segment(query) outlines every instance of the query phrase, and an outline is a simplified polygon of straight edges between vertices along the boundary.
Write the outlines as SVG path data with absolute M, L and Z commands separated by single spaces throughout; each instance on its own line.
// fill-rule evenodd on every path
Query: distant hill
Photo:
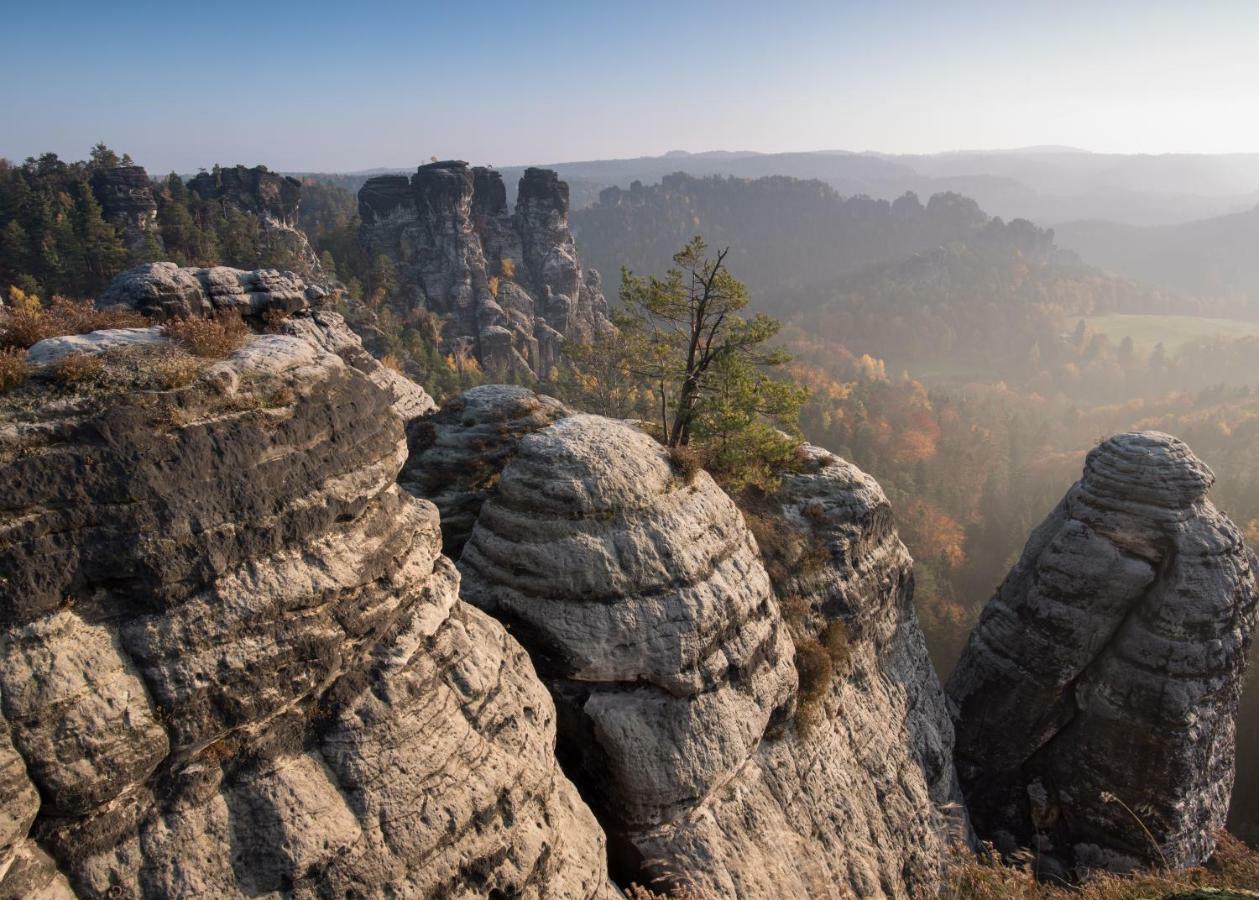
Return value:
M 1102 221 L 1083 221 L 1066 223 L 1056 228 L 1060 243 L 1075 250 L 1085 259 L 1104 268 L 1150 284 L 1165 286 L 1200 296 L 1218 298 L 1236 303 L 1241 311 L 1259 314 L 1259 206 L 1248 211 L 1171 226 L 1141 228 Z
M 822 282 L 876 263 L 890 261 L 966 237 L 990 220 L 974 201 L 956 194 L 939 194 L 922 203 L 916 195 L 906 194 L 891 202 L 863 196 L 844 198 L 825 182 L 776 176 L 751 179 L 714 176 L 699 178 L 677 173 L 664 176 L 658 184 L 606 189 L 594 206 L 571 213 L 572 228 L 583 257 L 611 279 L 623 265 L 640 272 L 661 272 L 670 264 L 671 257 L 690 237 L 701 233 L 713 247 L 731 247 L 730 269 L 756 291 L 777 291 Z
M 844 196 L 864 194 L 876 199 L 893 199 L 910 190 L 923 196 L 952 191 L 975 199 L 987 212 L 1007 218 L 1027 218 L 1043 226 L 1067 220 L 1094 218 L 1140 225 L 1168 224 L 1239 211 L 1259 203 L 1259 154 L 1203 155 L 1179 154 L 1100 154 L 1068 148 L 1042 147 L 1026 149 L 906 155 L 829 151 L 765 154 L 747 152 L 671 153 L 659 157 L 547 163 L 570 183 L 574 209 L 595 203 L 600 189 L 615 185 L 627 189 L 635 180 L 650 184 L 677 170 L 696 176 L 718 174 L 749 178 L 776 175 L 822 180 Z M 501 169 L 511 189 L 524 167 L 509 167 Z

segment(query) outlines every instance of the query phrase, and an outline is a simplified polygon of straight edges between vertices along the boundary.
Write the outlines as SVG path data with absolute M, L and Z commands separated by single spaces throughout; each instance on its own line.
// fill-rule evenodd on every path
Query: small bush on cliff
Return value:
M 24 350 L 15 348 L 0 349 L 0 393 L 5 393 L 25 382 L 29 376 L 29 369 L 26 362 Z
M 229 313 L 213 318 L 196 317 L 173 320 L 164 326 L 165 333 L 182 348 L 193 355 L 210 358 L 220 358 L 228 355 L 241 347 L 249 333 L 248 328 L 239 316 Z
M 92 379 L 102 372 L 105 363 L 97 354 L 83 353 L 70 353 L 60 359 L 53 365 L 52 370 L 53 377 L 62 384 L 75 385 Z
M 55 296 L 50 305 L 44 306 L 37 297 L 12 288 L 9 293 L 9 305 L 0 311 L 0 348 L 28 348 L 39 341 L 50 337 L 79 334 L 110 328 L 144 327 L 147 323 L 143 316 L 133 311 L 119 308 L 100 310 L 90 301 L 75 301 Z

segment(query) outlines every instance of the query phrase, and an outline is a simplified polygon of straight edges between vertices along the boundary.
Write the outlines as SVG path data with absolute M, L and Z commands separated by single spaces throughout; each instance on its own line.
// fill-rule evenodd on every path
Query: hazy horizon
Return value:
M 1259 62 L 1250 45 L 1259 22 L 1259 7 L 1231 1 L 1155 10 L 1139 3 L 1026 5 L 891 3 L 874 10 L 858 4 L 798 3 L 769 14 L 761 4 L 694 3 L 681 10 L 653 2 L 625 12 L 560 2 L 532 8 L 491 0 L 469 17 L 443 4 L 385 4 L 347 14 L 288 3 L 261 8 L 229 1 L 208 18 L 195 11 L 141 4 L 44 3 L 10 10 L 0 92 L 0 155 L 17 161 L 49 150 L 74 159 L 102 140 L 154 171 L 192 171 L 215 163 L 258 162 L 287 171 L 354 171 L 379 167 L 408 167 L 433 155 L 500 165 L 661 155 L 671 149 L 737 148 L 757 152 L 806 152 L 828 147 L 885 153 L 931 153 L 977 147 L 1068 146 L 1123 153 L 1232 153 L 1259 149 L 1259 117 L 1254 115 Z

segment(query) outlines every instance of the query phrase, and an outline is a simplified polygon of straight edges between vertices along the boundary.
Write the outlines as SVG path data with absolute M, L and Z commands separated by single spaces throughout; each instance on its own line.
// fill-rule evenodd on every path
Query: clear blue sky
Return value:
M 191 5 L 15 0 L 0 8 L 0 156 L 18 159 L 47 150 L 78 159 L 99 139 L 157 172 L 261 161 L 276 169 L 339 171 L 414 164 L 432 155 L 500 165 L 656 154 L 672 149 L 805 150 L 831 148 L 909 152 L 1063 144 L 1104 151 L 1259 151 L 1259 2 L 946 2 L 605 2 L 338 3 L 222 2 Z

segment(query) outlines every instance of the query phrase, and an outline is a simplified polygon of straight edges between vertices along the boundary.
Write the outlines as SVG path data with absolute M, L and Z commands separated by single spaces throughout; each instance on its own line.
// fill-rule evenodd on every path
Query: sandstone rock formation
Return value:
M 405 424 L 435 409 L 435 403 L 420 386 L 371 356 L 340 315 L 320 308 L 326 296 L 323 288 L 308 285 L 294 273 L 271 270 L 244 271 L 226 267 L 182 268 L 168 261 L 142 265 L 118 275 L 96 301 L 100 307 L 123 306 L 134 309 L 157 321 L 235 312 L 255 328 L 272 328 L 307 339 L 319 348 L 333 353 L 387 392 L 396 411 Z M 123 329 L 42 341 L 27 353 L 30 364 L 49 363 L 48 354 L 60 354 L 69 349 L 89 351 L 111 348 L 137 329 Z
M 1235 526 L 1205 498 L 1214 476 L 1182 442 L 1163 433 L 1118 434 L 1089 453 L 1082 478 L 1031 536 L 1017 565 L 990 601 L 947 688 L 958 709 L 957 765 L 976 830 L 1005 846 L 1037 846 L 1044 871 L 1052 867 L 1128 869 L 1140 865 L 1189 866 L 1207 859 L 1225 819 L 1234 772 L 1234 716 L 1256 613 L 1256 561 Z
M 666 861 L 654 870 L 686 873 L 717 896 L 860 897 L 935 896 L 950 830 L 964 839 L 964 815 L 949 808 L 960 800 L 952 764 L 953 734 L 940 685 L 930 662 L 913 608 L 911 560 L 896 533 L 889 504 L 874 479 L 819 448 L 807 447 L 804 471 L 784 476 L 780 489 L 748 513 L 795 645 L 801 684 L 796 724 L 780 736 L 764 740 L 746 764 L 704 802 L 702 815 L 682 816 L 638 840 L 646 858 Z
M 461 554 L 465 597 L 504 621 L 530 651 L 560 710 L 560 757 L 608 831 L 614 868 L 623 879 L 689 885 L 715 896 L 930 896 L 937 886 L 942 844 L 939 805 L 955 798 L 951 729 L 912 609 L 909 559 L 893 530 L 887 502 L 871 479 L 819 450 L 813 472 L 791 478 L 760 514 L 776 532 L 809 533 L 812 563 L 778 588 L 793 591 L 788 621 L 743 516 L 705 472 L 689 483 L 652 439 L 628 424 L 579 414 L 520 439 Z M 805 732 L 797 723 L 797 653 L 790 635 L 811 640 L 835 623 L 847 623 L 843 672 L 825 685 L 817 722 Z M 460 447 L 451 415 L 434 446 Z M 469 427 L 484 428 L 487 416 L 473 415 Z M 407 466 L 421 470 L 426 449 Z
M 602 832 L 554 761 L 554 707 L 520 647 L 491 618 L 457 600 L 459 573 L 440 552 L 436 509 L 400 490 L 394 480 L 406 454 L 405 433 L 385 394 L 337 355 L 297 335 L 259 335 L 189 385 L 172 391 L 85 393 L 51 406 L 8 409 L 0 445 L 0 735 L 0 896 L 600 896 L 608 891 Z
M 447 342 L 468 344 L 485 367 L 545 374 L 554 365 L 563 339 L 585 341 L 610 326 L 597 272 L 582 272 L 568 227 L 568 187 L 548 170 L 528 169 L 521 181 L 515 215 L 507 209 L 505 188 L 497 171 L 448 160 L 419 167 L 414 177 L 392 175 L 370 178 L 360 191 L 361 240 L 370 255 L 384 254 L 397 265 L 409 307 L 423 307 L 445 318 Z
M 444 552 L 457 561 L 484 502 L 494 491 L 499 477 L 523 437 L 548 426 L 571 413 L 561 402 L 519 386 L 487 385 L 472 389 L 444 404 L 439 412 L 408 427 L 409 457 L 399 477 L 399 484 L 417 496 L 433 501 L 440 512 Z
M 222 266 L 206 268 L 181 267 L 172 262 L 154 262 L 138 266 L 119 274 L 97 298 L 99 308 L 122 305 L 134 309 L 155 320 L 211 315 L 232 310 L 260 325 L 270 315 L 281 316 L 317 304 L 327 294 L 320 286 L 308 284 L 296 273 L 265 269 L 248 271 Z
M 125 246 L 133 252 L 152 242 L 159 250 L 162 245 L 157 223 L 157 205 L 150 179 L 145 169 L 139 166 L 120 166 L 95 171 L 91 178 L 92 193 L 100 205 L 104 220 L 120 229 Z
M 230 168 L 215 166 L 211 172 L 201 172 L 188 181 L 187 187 L 203 200 L 221 203 L 257 218 L 262 226 L 262 238 L 272 258 L 286 257 L 285 267 L 294 269 L 309 278 L 322 274 L 319 260 L 305 235 L 298 227 L 298 213 L 301 197 L 301 182 L 294 178 L 271 172 L 264 166 L 248 167 L 238 165 Z

